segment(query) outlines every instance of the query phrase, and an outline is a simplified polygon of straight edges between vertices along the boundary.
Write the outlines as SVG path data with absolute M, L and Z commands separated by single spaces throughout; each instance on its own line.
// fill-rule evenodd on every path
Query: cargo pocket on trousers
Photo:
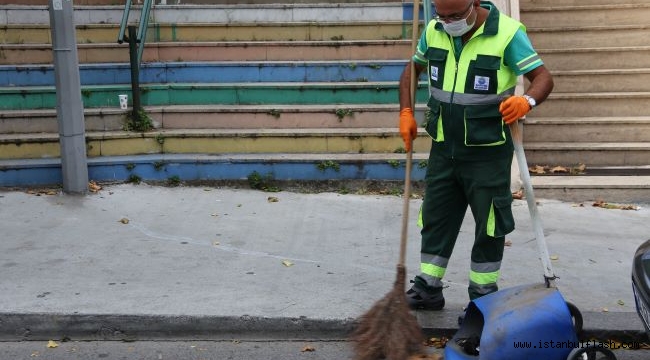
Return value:
M 488 219 L 487 228 L 487 235 L 494 237 L 502 237 L 513 231 L 515 227 L 514 218 L 512 212 L 512 195 L 508 194 L 507 196 L 495 197 L 493 198 Z

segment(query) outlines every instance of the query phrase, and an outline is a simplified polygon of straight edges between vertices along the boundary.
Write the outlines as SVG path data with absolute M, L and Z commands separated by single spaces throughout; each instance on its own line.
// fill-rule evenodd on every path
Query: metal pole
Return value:
M 88 190 L 88 175 L 86 151 L 84 117 L 81 90 L 75 29 L 72 0 L 49 0 L 50 23 L 54 64 L 57 101 L 57 114 L 61 154 L 61 162 L 63 186 L 64 192 L 69 193 L 85 194 Z
M 139 68 L 137 48 L 138 47 L 136 30 L 136 26 L 128 26 L 128 37 L 130 53 L 131 77 L 132 96 L 133 100 L 132 105 L 132 115 L 134 120 L 139 120 L 140 115 L 139 111 L 141 107 L 140 93 L 139 76 Z M 139 46 L 143 46 L 140 43 Z

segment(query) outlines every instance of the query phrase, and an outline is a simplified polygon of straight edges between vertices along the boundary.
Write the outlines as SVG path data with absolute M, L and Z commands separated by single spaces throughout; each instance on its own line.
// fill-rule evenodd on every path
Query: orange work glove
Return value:
M 531 107 L 526 98 L 522 96 L 510 96 L 501 102 L 499 109 L 503 117 L 503 121 L 507 124 L 514 122 L 526 115 L 531 109 Z
M 417 137 L 417 125 L 411 108 L 405 108 L 400 111 L 399 126 L 400 132 L 405 144 L 405 148 L 407 152 L 410 152 L 411 150 L 413 140 Z

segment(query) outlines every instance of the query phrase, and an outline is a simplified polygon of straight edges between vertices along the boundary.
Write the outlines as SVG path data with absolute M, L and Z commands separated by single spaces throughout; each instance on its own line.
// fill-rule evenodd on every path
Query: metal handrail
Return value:
M 153 2 L 153 0 L 144 0 L 141 11 L 139 26 L 135 41 L 140 45 L 137 48 L 137 63 L 140 67 L 147 32 L 150 12 Z M 130 41 L 125 37 L 128 24 L 129 15 L 132 5 L 132 0 L 126 0 L 125 7 L 120 26 L 117 42 L 121 44 L 125 41 Z

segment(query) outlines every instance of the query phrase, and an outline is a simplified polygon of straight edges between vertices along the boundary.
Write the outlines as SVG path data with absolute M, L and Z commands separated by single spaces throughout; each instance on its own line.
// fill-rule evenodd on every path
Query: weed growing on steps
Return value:
M 350 109 L 336 109 L 335 113 L 340 122 L 342 122 L 343 118 L 347 116 L 350 117 L 354 117 L 354 112 Z
M 281 114 L 282 113 L 278 110 L 276 109 L 272 109 L 268 111 L 268 113 L 269 115 L 275 117 L 273 118 L 279 119 Z
M 180 185 L 181 183 L 180 177 L 176 175 L 172 176 L 167 179 L 167 185 L 171 187 L 176 187 Z
M 136 184 L 136 185 L 141 183 L 142 179 L 140 176 L 133 174 L 131 174 L 127 179 L 127 183 L 129 183 Z
M 316 165 L 319 170 L 323 172 L 330 168 L 337 172 L 341 171 L 340 170 L 340 164 L 334 161 L 330 160 L 326 160 L 321 162 L 317 164 Z
M 269 173 L 265 175 L 262 175 L 256 171 L 254 171 L 248 175 L 247 179 L 249 184 L 251 188 L 268 192 L 278 192 L 282 190 L 279 187 L 272 185 L 272 181 L 274 180 L 273 175 Z
M 388 164 L 395 169 L 397 169 L 400 165 L 400 161 L 398 160 L 387 160 Z
M 153 166 L 156 171 L 160 171 L 163 170 L 165 163 L 164 161 L 157 161 L 153 163 Z
M 149 131 L 153 128 L 153 124 L 152 120 L 143 108 L 141 108 L 134 114 L 133 112 L 129 112 L 126 117 L 126 121 L 123 129 L 126 131 L 143 132 Z

